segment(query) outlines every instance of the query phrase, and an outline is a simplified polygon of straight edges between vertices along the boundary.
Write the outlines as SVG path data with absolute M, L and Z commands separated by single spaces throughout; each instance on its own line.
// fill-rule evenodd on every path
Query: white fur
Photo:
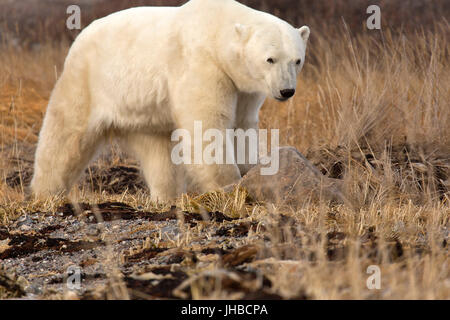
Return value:
M 114 136 L 140 160 L 144 174 L 154 199 L 170 199 L 185 191 L 190 185 L 200 192 L 212 190 L 237 181 L 248 168 L 234 165 L 209 165 L 175 166 L 170 159 L 171 144 L 170 133 L 177 128 L 192 130 L 194 120 L 202 120 L 204 129 L 258 128 L 258 112 L 266 97 L 279 98 L 281 89 L 296 88 L 296 78 L 303 65 L 309 32 L 308 26 L 296 29 L 274 16 L 251 9 L 232 0 L 192 0 L 180 7 L 142 7 L 125 10 L 95 21 L 82 32 L 72 46 L 66 59 L 64 70 L 53 91 L 40 135 L 36 155 L 32 190 L 35 195 L 45 195 L 69 191 L 107 137 Z M 276 61 L 272 64 L 267 62 L 268 57 Z M 301 65 L 294 63 L 301 58 Z

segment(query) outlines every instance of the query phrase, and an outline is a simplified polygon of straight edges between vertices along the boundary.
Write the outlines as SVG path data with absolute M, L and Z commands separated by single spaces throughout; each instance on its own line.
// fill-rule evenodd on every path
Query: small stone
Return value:
M 20 230 L 23 231 L 30 231 L 31 229 L 31 227 L 27 225 L 22 225 L 21 227 L 20 225 Z

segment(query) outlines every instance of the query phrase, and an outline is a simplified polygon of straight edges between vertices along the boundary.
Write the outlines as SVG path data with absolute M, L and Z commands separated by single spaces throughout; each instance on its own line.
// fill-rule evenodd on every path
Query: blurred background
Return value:
M 380 1 L 372 0 L 273 0 L 244 0 L 240 2 L 257 9 L 272 13 L 296 26 L 307 24 L 312 28 L 313 32 L 329 31 L 337 28 L 344 20 L 352 32 L 363 32 L 367 30 L 364 26 L 367 17 L 366 10 L 369 5 L 379 5 L 382 12 L 382 28 L 401 28 L 404 32 L 431 28 L 437 23 L 450 16 L 450 0 L 384 0 Z M 82 27 L 86 26 L 93 20 L 119 10 L 136 6 L 177 6 L 187 2 L 183 0 L 43 0 L 0 0 L 0 16 L 1 36 L 5 36 L 5 30 L 13 30 L 16 39 L 29 44 L 40 41 L 44 38 L 59 39 L 64 38 L 73 39 L 78 31 L 71 31 L 65 28 L 66 14 L 66 8 L 73 4 L 80 6 L 82 13 Z

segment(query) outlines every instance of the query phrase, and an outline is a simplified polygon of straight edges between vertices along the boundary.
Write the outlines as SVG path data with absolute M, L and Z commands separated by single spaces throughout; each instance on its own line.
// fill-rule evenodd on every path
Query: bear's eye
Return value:
M 273 64 L 275 63 L 275 60 L 272 58 L 268 58 L 267 61 L 268 63 Z
M 296 65 L 300 65 L 301 63 L 301 59 L 299 59 L 296 61 Z

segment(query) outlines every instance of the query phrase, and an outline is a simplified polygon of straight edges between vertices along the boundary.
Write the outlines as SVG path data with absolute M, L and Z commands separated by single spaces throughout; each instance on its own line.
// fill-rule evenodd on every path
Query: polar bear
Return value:
M 178 128 L 193 130 L 193 121 L 202 121 L 203 129 L 212 128 L 222 130 L 237 128 L 258 128 L 258 112 L 267 96 L 284 102 L 295 94 L 297 76 L 304 64 L 306 47 L 310 31 L 306 25 L 298 29 L 272 15 L 249 8 L 233 0 L 192 0 L 179 7 L 139 7 L 117 12 L 95 21 L 82 31 L 73 44 L 66 58 L 63 71 L 52 92 L 38 140 L 31 190 L 36 197 L 68 192 L 102 145 L 113 137 L 138 159 L 154 200 L 172 199 L 192 188 L 199 192 L 210 191 L 237 182 L 248 169 L 246 165 L 229 164 L 175 165 L 171 160 L 171 132 Z

